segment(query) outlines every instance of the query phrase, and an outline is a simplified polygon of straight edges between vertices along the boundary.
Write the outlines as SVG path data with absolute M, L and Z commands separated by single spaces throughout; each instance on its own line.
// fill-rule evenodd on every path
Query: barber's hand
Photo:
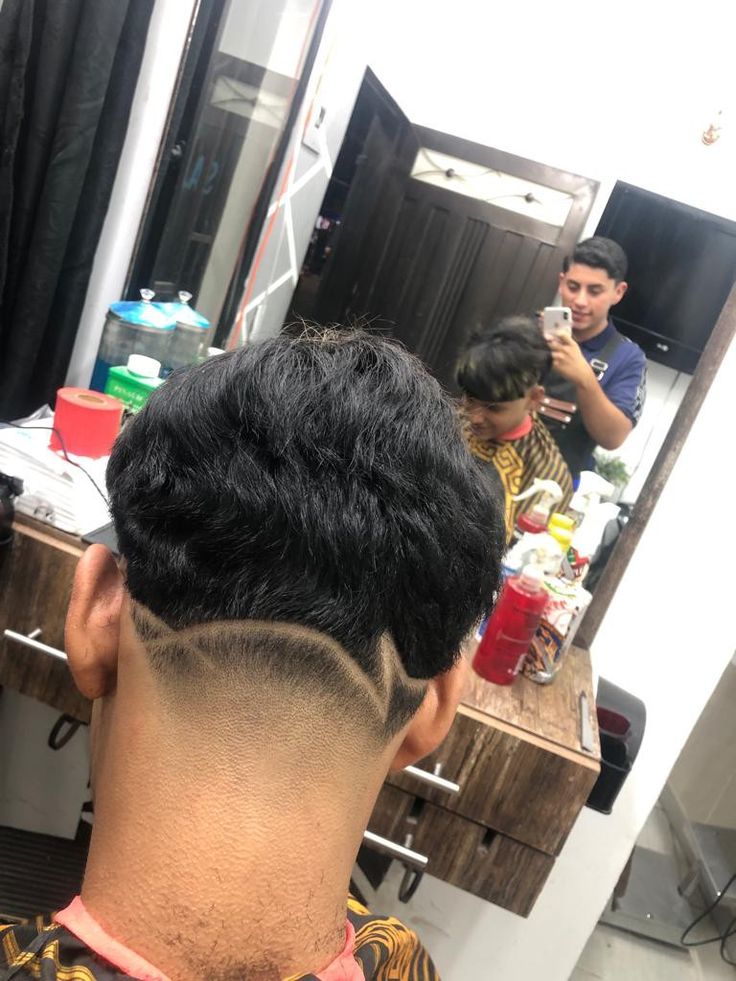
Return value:
M 554 368 L 561 376 L 576 386 L 584 385 L 595 378 L 594 372 L 586 360 L 579 345 L 571 335 L 561 334 L 548 340 L 548 345 L 551 351 Z

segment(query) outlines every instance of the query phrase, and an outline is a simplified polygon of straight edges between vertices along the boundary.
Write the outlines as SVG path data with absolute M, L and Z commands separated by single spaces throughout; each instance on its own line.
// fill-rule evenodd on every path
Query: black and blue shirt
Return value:
M 605 329 L 598 335 L 580 344 L 581 351 L 593 370 L 606 397 L 636 425 L 641 415 L 646 397 L 646 358 L 641 348 L 618 331 L 610 319 Z M 582 470 L 594 469 L 593 453 L 596 443 L 586 430 L 579 412 L 574 412 L 570 423 L 564 424 L 545 417 L 544 421 L 554 437 L 575 479 Z M 545 383 L 546 394 L 550 397 L 575 404 L 577 399 L 575 386 L 552 371 Z

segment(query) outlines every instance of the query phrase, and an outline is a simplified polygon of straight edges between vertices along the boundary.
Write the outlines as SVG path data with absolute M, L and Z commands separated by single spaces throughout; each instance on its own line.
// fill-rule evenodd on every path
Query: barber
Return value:
M 553 369 L 546 383 L 546 407 L 555 400 L 572 404 L 575 408 L 566 412 L 569 422 L 559 421 L 545 414 L 543 418 L 555 439 L 575 479 L 582 470 L 594 469 L 593 451 L 597 445 L 609 451 L 621 446 L 640 418 L 646 395 L 646 358 L 640 347 L 617 331 L 610 317 L 610 309 L 622 299 L 627 289 L 627 258 L 622 248 L 609 238 L 593 237 L 578 244 L 571 257 L 566 257 L 559 281 L 561 303 L 572 310 L 572 332 L 547 339 L 552 355 Z

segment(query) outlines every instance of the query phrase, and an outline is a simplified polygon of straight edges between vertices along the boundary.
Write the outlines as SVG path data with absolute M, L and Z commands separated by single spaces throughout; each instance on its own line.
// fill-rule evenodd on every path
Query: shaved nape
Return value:
M 144 606 L 131 600 L 131 618 L 138 637 L 145 647 L 154 673 L 159 679 L 167 700 L 185 707 L 201 699 L 206 699 L 224 683 L 232 695 L 244 690 L 252 694 L 267 688 L 289 693 L 300 700 L 330 706 L 383 745 L 405 726 L 421 705 L 428 681 L 409 677 L 393 642 L 385 635 L 377 643 L 369 675 L 349 652 L 332 638 L 316 630 L 296 624 L 261 621 L 217 621 L 176 630 L 170 627 Z

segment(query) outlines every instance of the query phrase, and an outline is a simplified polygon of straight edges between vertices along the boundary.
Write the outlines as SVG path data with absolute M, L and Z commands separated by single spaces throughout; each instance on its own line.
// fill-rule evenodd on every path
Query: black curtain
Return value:
M 63 385 L 125 134 L 154 0 L 5 0 L 0 9 L 0 421 L 19 417 L 52 400 L 56 389 Z

